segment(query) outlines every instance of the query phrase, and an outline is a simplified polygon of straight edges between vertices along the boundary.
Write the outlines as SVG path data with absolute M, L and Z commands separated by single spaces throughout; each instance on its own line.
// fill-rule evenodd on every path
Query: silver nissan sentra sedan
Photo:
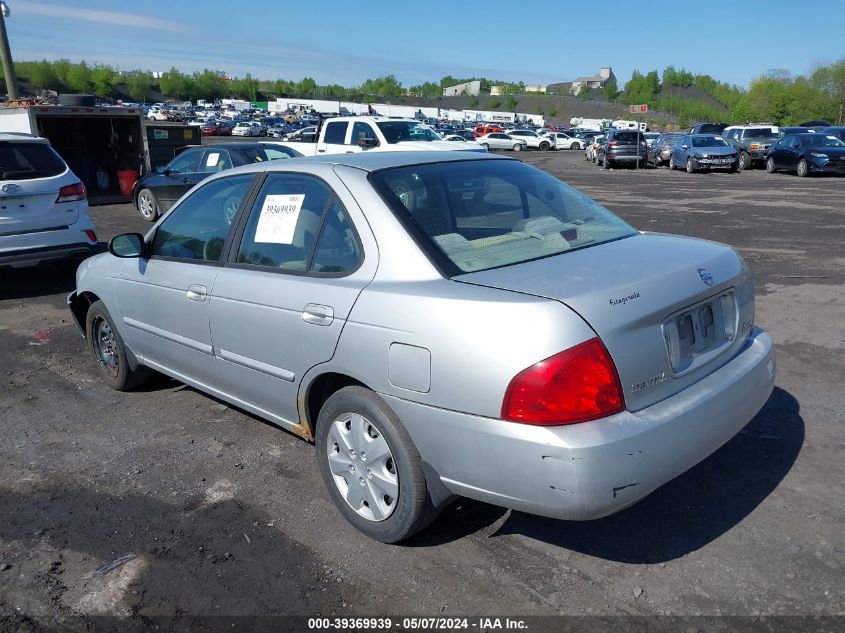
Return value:
M 384 542 L 399 542 L 423 528 L 445 504 L 459 495 L 540 515 L 572 520 L 596 519 L 628 507 L 720 448 L 760 410 L 772 391 L 775 371 L 771 338 L 754 326 L 754 295 L 748 269 L 733 248 L 705 240 L 641 233 L 581 193 L 540 170 L 513 159 L 459 152 L 364 153 L 278 161 L 225 171 L 192 188 L 148 233 L 115 236 L 107 252 L 82 262 L 68 302 L 106 384 L 127 391 L 156 370 L 260 416 L 316 444 L 317 463 L 328 492 L 344 517 L 368 536 Z

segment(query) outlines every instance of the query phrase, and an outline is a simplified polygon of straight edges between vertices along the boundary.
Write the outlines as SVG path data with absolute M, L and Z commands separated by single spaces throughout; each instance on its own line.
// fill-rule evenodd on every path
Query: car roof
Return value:
M 436 163 L 493 160 L 517 160 L 512 158 L 469 150 L 453 150 L 447 151 L 361 152 L 352 154 L 330 155 L 315 157 L 298 157 L 285 160 L 255 163 L 220 172 L 218 177 L 226 174 L 271 171 L 289 171 L 291 166 L 297 164 L 319 164 L 351 167 L 367 172 L 373 172 L 385 169 Z M 219 145 L 223 147 L 233 144 L 227 143 Z
M 36 142 L 43 143 L 49 143 L 48 139 L 23 132 L 2 132 L 0 135 L 0 141 Z

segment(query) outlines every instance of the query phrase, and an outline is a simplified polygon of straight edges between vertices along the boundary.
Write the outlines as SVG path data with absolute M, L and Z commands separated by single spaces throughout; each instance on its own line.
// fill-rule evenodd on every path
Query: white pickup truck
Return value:
M 427 124 L 411 119 L 397 119 L 374 116 L 333 117 L 323 122 L 315 142 L 303 142 L 287 141 L 281 143 L 306 156 L 315 156 L 333 154 L 354 153 L 366 151 L 470 151 L 485 152 L 486 149 L 475 143 L 457 143 L 443 140 Z

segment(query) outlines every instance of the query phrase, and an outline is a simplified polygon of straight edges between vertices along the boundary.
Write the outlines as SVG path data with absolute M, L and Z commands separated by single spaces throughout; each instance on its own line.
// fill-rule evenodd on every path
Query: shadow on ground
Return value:
M 259 615 L 327 613 L 339 608 L 346 594 L 356 591 L 354 583 L 321 582 L 324 572 L 311 551 L 271 525 L 269 517 L 228 498 L 207 505 L 201 495 L 178 507 L 149 496 L 115 496 L 88 489 L 58 487 L 27 493 L 0 490 L 0 539 L 23 542 L 28 551 L 55 559 L 42 561 L 38 568 L 46 570 L 32 578 L 28 593 L 43 594 L 64 613 L 80 612 L 69 596 L 62 596 L 63 581 L 92 575 L 99 566 L 131 553 L 143 562 L 140 572 L 123 591 L 122 606 L 140 620 L 161 615 Z M 68 550 L 89 556 L 83 564 L 68 562 Z M 120 572 L 116 569 L 104 577 L 111 580 Z
M 636 505 L 616 515 L 592 521 L 576 522 L 555 520 L 514 511 L 491 536 L 518 534 L 603 559 L 628 563 L 657 563 L 681 557 L 703 547 L 731 529 L 751 513 L 783 480 L 796 460 L 804 440 L 804 423 L 797 400 L 789 393 L 776 387 L 766 405 L 739 434 L 707 459 L 657 490 Z M 455 540 L 488 527 L 502 518 L 507 510 L 486 504 L 462 499 L 446 509 L 430 528 L 407 543 L 413 546 L 432 546 Z

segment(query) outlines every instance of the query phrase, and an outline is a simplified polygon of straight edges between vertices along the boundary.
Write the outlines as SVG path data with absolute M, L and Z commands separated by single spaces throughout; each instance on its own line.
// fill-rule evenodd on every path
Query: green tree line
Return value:
M 845 58 L 834 63 L 817 68 L 807 76 L 801 75 L 794 77 L 784 70 L 775 70 L 753 80 L 747 90 L 715 79 L 708 75 L 700 75 L 670 66 L 664 69 L 661 77 L 655 69 L 645 74 L 635 70 L 621 92 L 607 84 L 604 93 L 607 98 L 625 104 L 648 104 L 650 108 L 678 116 L 682 127 L 693 121 L 770 122 L 782 125 L 795 125 L 808 120 L 822 119 L 839 124 L 845 122 Z M 685 89 L 696 88 L 711 99 L 702 98 L 666 89 L 672 87 Z
M 437 82 L 431 81 L 406 88 L 393 74 L 369 79 L 357 86 L 346 87 L 338 84 L 319 85 L 311 76 L 296 80 L 259 80 L 250 76 L 228 78 L 223 71 L 209 69 L 186 74 L 173 67 L 156 79 L 149 71 L 139 69 L 121 72 L 106 64 L 91 64 L 60 59 L 14 62 L 18 78 L 36 90 L 53 90 L 57 92 L 92 93 L 106 98 L 127 97 L 134 101 L 145 102 L 161 96 L 175 100 L 217 99 L 224 97 L 235 97 L 251 101 L 283 97 L 319 98 L 372 101 L 409 94 L 432 98 L 441 96 L 444 87 L 479 80 L 482 90 L 488 92 L 493 84 L 502 86 L 502 98 L 491 97 L 484 107 L 503 106 L 514 111 L 518 104 L 517 96 L 525 91 L 523 82 L 504 82 L 478 77 L 462 78 L 446 75 Z M 656 69 L 645 73 L 635 70 L 620 92 L 615 81 L 608 82 L 601 91 L 605 99 L 627 104 L 647 103 L 650 108 L 678 116 L 682 126 L 694 120 L 737 122 L 762 121 L 785 125 L 795 124 L 811 119 L 824 119 L 837 123 L 845 123 L 845 58 L 834 63 L 816 68 L 808 75 L 791 76 L 787 71 L 775 70 L 753 80 L 747 89 L 719 81 L 708 75 L 697 74 L 670 65 L 660 74 Z M 698 90 L 705 97 L 690 95 L 691 90 L 674 90 L 670 88 Z

